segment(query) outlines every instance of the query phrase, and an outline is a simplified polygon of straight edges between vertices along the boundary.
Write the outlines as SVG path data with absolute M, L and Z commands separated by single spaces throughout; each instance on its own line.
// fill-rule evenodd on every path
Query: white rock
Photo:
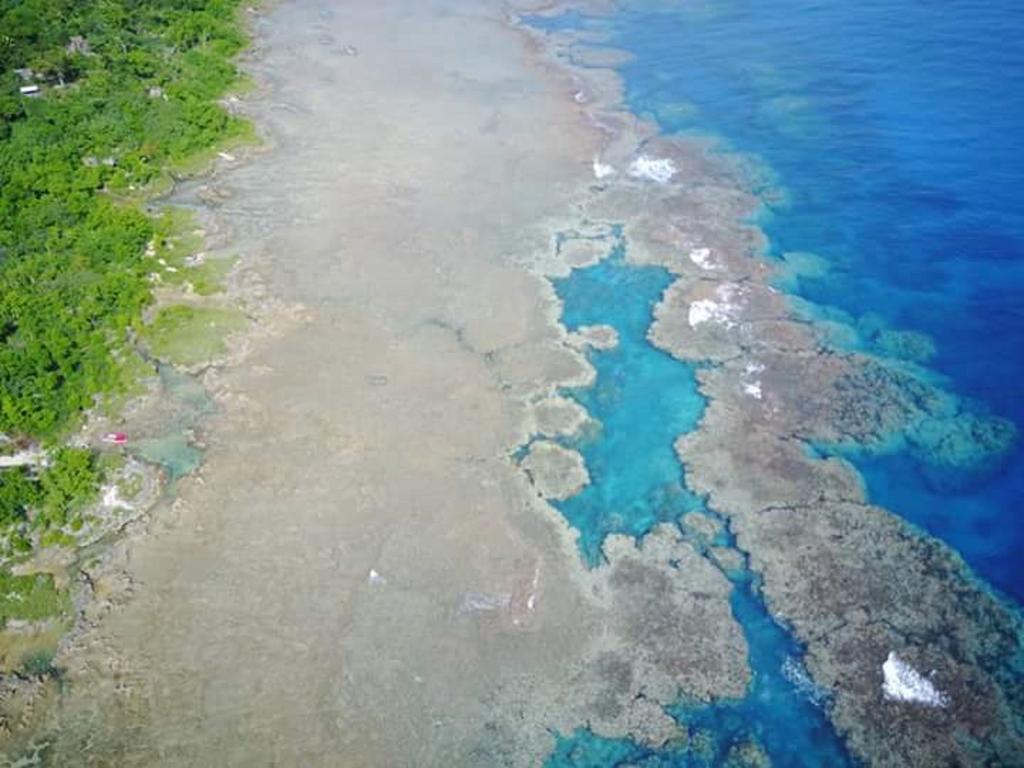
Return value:
M 730 328 L 736 326 L 732 316 L 740 307 L 734 300 L 740 291 L 735 284 L 725 283 L 715 289 L 715 299 L 703 299 L 692 302 L 688 312 L 688 322 L 691 327 L 695 327 L 703 323 L 712 322 Z
M 890 652 L 887 659 L 882 665 L 883 677 L 883 695 L 886 700 L 919 704 L 930 707 L 945 708 L 949 703 L 949 696 L 936 688 L 931 681 L 897 656 L 894 652 Z
M 652 158 L 642 154 L 634 160 L 629 167 L 628 173 L 631 177 L 649 180 L 664 184 L 671 180 L 677 171 L 673 162 L 666 158 Z
M 689 253 L 689 257 L 692 262 L 701 268 L 707 270 L 714 269 L 716 265 L 711 258 L 711 252 L 709 248 L 703 247 L 692 249 Z
M 120 497 L 119 490 L 116 484 L 111 484 L 103 487 L 102 501 L 103 505 L 111 509 L 118 509 L 133 510 L 134 506 Z
M 614 166 L 600 162 L 599 158 L 595 157 L 593 161 L 593 172 L 595 177 L 599 180 L 606 178 L 615 174 L 616 172 Z

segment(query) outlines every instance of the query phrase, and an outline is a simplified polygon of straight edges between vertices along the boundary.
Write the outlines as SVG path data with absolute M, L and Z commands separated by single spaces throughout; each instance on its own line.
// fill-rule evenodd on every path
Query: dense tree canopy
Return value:
M 0 432 L 18 444 L 27 438 L 53 447 L 45 467 L 0 469 L 0 532 L 5 555 L 57 540 L 78 529 L 82 505 L 96 495 L 101 473 L 94 454 L 88 449 L 60 447 L 61 439 L 99 396 L 127 385 L 130 337 L 151 297 L 149 274 L 160 269 L 150 243 L 167 235 L 167 219 L 154 219 L 141 204 L 189 160 L 249 131 L 247 124 L 227 113 L 216 101 L 239 77 L 231 59 L 245 43 L 236 0 L 0 0 Z M 23 94 L 20 88 L 38 84 L 38 94 Z
M 0 411 L 0 433 L 49 438 L 59 434 L 100 393 L 118 387 L 121 379 L 116 352 L 149 299 L 147 243 L 154 235 L 152 219 L 129 201 L 188 157 L 247 130 L 245 124 L 227 114 L 214 100 L 237 78 L 230 58 L 243 44 L 235 0 L 0 0 Z M 43 86 L 39 97 L 23 97 L 18 87 L 30 82 Z

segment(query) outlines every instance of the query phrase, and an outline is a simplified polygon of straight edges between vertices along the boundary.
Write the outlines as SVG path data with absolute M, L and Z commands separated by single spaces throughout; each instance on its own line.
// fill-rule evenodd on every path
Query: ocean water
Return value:
M 814 3 L 790 0 L 769 4 L 730 0 L 689 3 L 624 1 L 613 15 L 590 18 L 575 12 L 530 22 L 547 29 L 588 28 L 606 33 L 609 44 L 634 56 L 621 69 L 629 108 L 656 121 L 665 132 L 715 137 L 723 150 L 755 157 L 786 194 L 768 204 L 760 221 L 770 240 L 768 259 L 795 252 L 816 254 L 828 269 L 791 280 L 786 287 L 821 315 L 843 320 L 854 333 L 846 342 L 876 355 L 912 357 L 972 409 L 1024 425 L 1024 83 L 1024 51 L 1010 31 L 1024 28 L 1024 6 L 1007 2 Z M 690 367 L 659 359 L 645 342 L 652 295 L 664 287 L 664 274 L 631 268 L 614 258 L 555 283 L 567 326 L 608 322 L 618 329 L 624 342 L 618 351 L 592 356 L 599 375 L 594 390 L 571 393 L 605 425 L 578 444 L 595 481 L 584 493 L 559 507 L 581 534 L 581 550 L 589 563 L 598 560 L 600 540 L 612 530 L 638 534 L 693 507 L 682 470 L 668 459 L 673 436 L 693 427 L 700 413 Z M 691 743 L 653 752 L 627 740 L 605 740 L 585 730 L 561 735 L 548 766 L 717 765 L 728 763 L 731 750 L 751 739 L 759 741 L 776 766 L 844 765 L 851 760 L 822 715 L 823 699 L 801 672 L 799 646 L 765 611 L 751 573 L 733 574 L 732 608 L 748 639 L 754 681 L 745 699 L 703 706 L 681 701 L 671 714 L 690 729 Z M 1020 440 L 984 473 L 939 478 L 930 456 L 893 451 L 885 455 L 852 454 L 871 498 L 955 547 L 983 580 L 1018 602 L 1024 601 L 1024 571 L 1016 564 L 1024 543 L 1024 455 Z M 913 331 L 912 344 L 893 345 L 890 330 Z
M 763 161 L 786 191 L 786 203 L 767 209 L 763 222 L 773 257 L 795 251 L 817 253 L 830 268 L 823 276 L 798 279 L 791 288 L 809 302 L 843 311 L 860 334 L 859 345 L 878 354 L 895 354 L 884 342 L 886 329 L 912 330 L 930 337 L 935 355 L 924 362 L 975 408 L 1024 425 L 1024 103 L 1024 49 L 1011 31 L 1024 29 L 1024 5 L 1004 1 L 814 3 L 798 0 L 764 3 L 713 0 L 703 3 L 628 2 L 607 20 L 563 19 L 609 32 L 611 45 L 628 50 L 635 58 L 622 67 L 630 109 L 654 118 L 666 132 L 714 135 L 726 150 L 751 154 Z M 1024 547 L 1024 453 L 1021 441 L 986 473 L 938 483 L 927 456 L 862 456 L 856 459 L 872 498 L 955 547 L 984 580 L 1019 602 L 1024 600 L 1024 574 L 1018 556 Z

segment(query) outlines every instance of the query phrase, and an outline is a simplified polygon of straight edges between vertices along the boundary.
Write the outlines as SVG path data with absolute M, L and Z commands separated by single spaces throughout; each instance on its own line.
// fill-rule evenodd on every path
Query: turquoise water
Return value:
M 797 0 L 712 2 L 697 4 L 629 3 L 607 20 L 568 19 L 570 23 L 596 25 L 611 34 L 610 44 L 627 49 L 635 58 L 622 68 L 631 109 L 654 117 L 665 131 L 713 134 L 728 147 L 764 159 L 787 191 L 787 204 L 768 211 L 763 222 L 774 255 L 806 250 L 821 255 L 832 268 L 823 277 L 799 279 L 793 287 L 804 299 L 847 312 L 861 334 L 862 346 L 879 354 L 892 354 L 880 332 L 886 327 L 919 331 L 932 338 L 936 355 L 927 362 L 976 407 L 1024 425 L 1024 113 L 1024 48 L 1010 31 L 1024 29 L 1024 5 L 1002 1 L 812 3 Z M 926 455 L 863 456 L 857 459 L 871 498 L 955 546 L 982 577 L 1018 601 L 1024 600 L 1024 571 L 1018 564 L 1024 541 L 1024 453 L 1019 439 L 1012 451 L 986 473 L 952 477 Z
M 583 454 L 592 483 L 572 499 L 555 504 L 578 532 L 581 555 L 592 566 L 601 560 L 601 543 L 609 533 L 625 533 L 639 538 L 660 522 L 677 523 L 688 511 L 714 515 L 686 486 L 684 472 L 672 447 L 676 437 L 696 427 L 706 403 L 697 390 L 694 366 L 682 363 L 652 346 L 646 338 L 654 306 L 673 279 L 664 268 L 631 266 L 625 260 L 625 246 L 619 244 L 603 262 L 552 282 L 563 305 L 562 321 L 570 331 L 586 325 L 603 324 L 614 326 L 620 339 L 614 349 L 589 354 L 598 375 L 592 387 L 569 391 L 601 426 L 569 444 Z M 654 751 L 627 740 L 602 739 L 586 730 L 561 738 L 547 765 L 597 768 L 622 763 L 650 766 L 708 766 L 721 764 L 740 744 L 758 743 L 778 767 L 847 766 L 851 762 L 824 715 L 822 698 L 800 668 L 801 648 L 767 613 L 749 569 L 726 573 L 732 582 L 731 607 L 747 638 L 753 681 L 746 698 L 714 703 L 680 702 L 669 711 L 690 732 L 688 746 Z M 735 548 L 735 542 L 727 530 L 714 544 Z
M 161 407 L 142 428 L 141 434 L 132 438 L 129 445 L 130 452 L 139 458 L 163 467 L 172 483 L 195 470 L 202 462 L 202 451 L 194 445 L 193 432 L 205 417 L 215 413 L 216 407 L 208 392 L 195 377 L 176 371 L 172 366 L 162 365 L 158 368 L 161 396 Z
M 660 522 L 677 522 L 685 512 L 701 508 L 703 502 L 686 488 L 683 470 L 672 447 L 676 437 L 694 428 L 704 412 L 704 401 L 697 390 L 693 367 L 681 363 L 648 343 L 645 336 L 652 320 L 652 308 L 673 279 L 666 270 L 656 267 L 631 267 L 624 263 L 624 246 L 617 246 L 609 257 L 589 269 L 575 270 L 569 278 L 552 281 L 564 306 L 562 321 L 570 331 L 586 325 L 604 324 L 614 327 L 620 338 L 615 349 L 592 352 L 589 357 L 598 375 L 594 386 L 566 392 L 586 409 L 599 426 L 579 440 L 565 443 L 581 452 L 592 480 L 578 495 L 555 505 L 580 533 L 579 545 L 585 561 L 592 565 L 600 561 L 602 540 L 612 532 L 640 537 Z

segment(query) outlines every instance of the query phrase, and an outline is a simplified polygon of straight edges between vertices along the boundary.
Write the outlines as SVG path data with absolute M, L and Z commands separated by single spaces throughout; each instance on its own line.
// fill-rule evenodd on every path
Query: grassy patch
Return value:
M 52 575 L 48 574 L 16 575 L 0 570 L 0 625 L 12 619 L 38 621 L 68 614 L 71 609 L 70 597 L 67 592 L 59 590 L 55 587 Z
M 118 362 L 119 380 L 118 386 L 113 390 L 101 395 L 98 400 L 98 405 L 101 413 L 108 417 L 113 417 L 120 412 L 130 400 L 143 394 L 147 391 L 147 383 L 155 377 L 156 372 L 152 363 L 144 359 L 135 348 L 125 347 L 118 351 L 116 358 Z
M 0 631 L 0 672 L 16 672 L 28 675 L 42 675 L 52 672 L 54 656 L 61 637 L 68 627 L 68 621 L 61 619 L 41 622 L 24 629 Z
M 162 284 L 174 286 L 191 285 L 195 293 L 202 296 L 212 295 L 223 291 L 225 279 L 237 260 L 233 257 L 225 256 L 214 257 L 199 253 L 202 243 L 201 233 L 191 212 L 180 209 L 167 209 L 156 221 L 155 233 L 149 248 L 153 272 L 159 275 Z
M 164 361 L 180 365 L 193 365 L 209 361 L 226 352 L 225 337 L 242 330 L 246 324 L 246 318 L 240 310 L 232 307 L 199 307 L 187 305 L 173 305 L 160 310 L 153 322 L 144 328 L 142 334 L 143 339 L 148 345 L 152 354 Z
M 190 282 L 196 293 L 202 296 L 209 296 L 223 291 L 227 277 L 237 260 L 232 257 L 207 257 L 202 263 L 194 267 L 189 268 L 187 272 L 178 273 L 183 282 Z

